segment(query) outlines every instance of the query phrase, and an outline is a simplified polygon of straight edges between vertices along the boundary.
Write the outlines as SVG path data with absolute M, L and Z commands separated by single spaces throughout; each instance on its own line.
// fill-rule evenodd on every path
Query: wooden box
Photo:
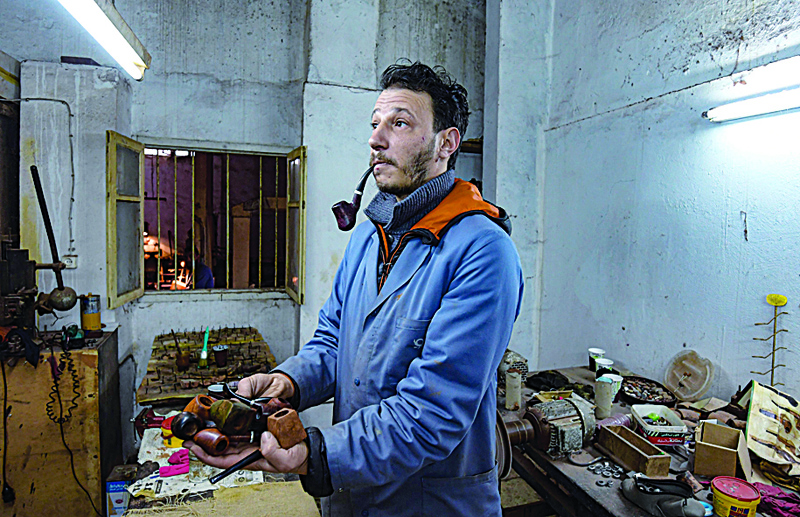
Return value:
M 663 478 L 669 476 L 670 456 L 627 427 L 621 426 L 601 426 L 597 446 L 603 452 L 627 470 L 634 470 L 652 478 Z
M 52 399 L 51 410 L 54 418 L 71 416 L 63 425 L 65 440 L 73 455 L 76 475 L 90 495 L 95 507 L 105 515 L 103 492 L 105 479 L 122 460 L 117 331 L 104 333 L 95 346 L 69 351 L 69 357 L 76 375 L 77 385 L 73 391 L 72 375 L 67 369 L 67 358 L 57 346 L 54 351 L 57 364 L 65 368 L 59 378 L 58 389 L 62 404 L 60 410 L 53 386 L 52 368 L 47 361 L 51 351 L 42 348 L 37 368 L 22 360 L 12 367 L 6 366 L 8 393 L 7 403 L 11 410 L 8 420 L 8 451 L 3 451 L 0 439 L 0 452 L 7 453 L 6 477 L 16 493 L 16 501 L 3 505 L 4 515 L 31 516 L 45 515 L 84 516 L 96 515 L 87 495 L 81 490 L 73 477 L 69 454 L 62 442 L 61 427 L 47 416 L 47 405 Z M 69 412 L 73 399 L 75 406 Z

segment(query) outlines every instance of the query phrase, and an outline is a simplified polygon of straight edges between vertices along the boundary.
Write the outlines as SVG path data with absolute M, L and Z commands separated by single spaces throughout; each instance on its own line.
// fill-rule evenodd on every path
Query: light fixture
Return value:
M 800 86 L 778 92 L 759 96 L 723 105 L 707 110 L 702 116 L 712 122 L 721 122 L 762 115 L 777 113 L 798 108 L 800 107 Z
M 750 96 L 746 98 L 710 109 L 703 113 L 703 117 L 713 122 L 721 122 L 764 115 L 773 114 L 800 108 L 800 56 L 796 56 L 781 60 L 743 72 L 733 78 L 733 84 L 737 91 L 745 90 Z
M 110 0 L 58 0 L 66 9 L 119 64 L 123 69 L 137 81 L 142 79 L 145 69 L 149 68 L 151 57 L 142 44 L 122 17 Z

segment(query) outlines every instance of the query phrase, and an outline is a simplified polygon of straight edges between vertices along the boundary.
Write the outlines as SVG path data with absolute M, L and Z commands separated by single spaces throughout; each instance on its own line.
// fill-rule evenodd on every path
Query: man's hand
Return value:
M 279 372 L 274 374 L 256 374 L 245 378 L 238 382 L 237 394 L 250 399 L 262 397 L 284 398 L 285 399 L 291 398 L 294 394 L 294 385 L 289 377 Z
M 270 433 L 266 431 L 261 434 L 260 448 L 263 458 L 245 468 L 249 470 L 261 470 L 269 472 L 273 472 L 306 474 L 309 450 L 304 441 L 288 449 L 282 449 L 279 445 L 276 438 Z M 209 455 L 198 445 L 191 441 L 184 441 L 183 446 L 187 448 L 202 462 L 215 467 L 226 469 L 256 450 L 253 446 L 238 447 L 230 446 L 226 454 L 214 456 Z

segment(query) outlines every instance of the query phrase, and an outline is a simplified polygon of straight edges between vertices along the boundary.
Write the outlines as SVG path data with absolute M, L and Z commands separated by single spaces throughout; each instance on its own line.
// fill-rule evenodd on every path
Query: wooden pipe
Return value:
M 214 422 L 217 428 L 227 435 L 245 434 L 252 430 L 251 425 L 256 416 L 257 411 L 237 400 L 224 399 L 215 401 L 211 406 L 209 410 L 210 419 Z
M 211 455 L 219 455 L 224 453 L 227 449 L 230 443 L 229 438 L 223 434 L 218 429 L 212 428 L 207 428 L 199 431 L 192 437 L 192 441 L 198 445 L 207 453 Z
M 199 394 L 185 407 L 184 411 L 194 413 L 203 421 L 210 421 L 210 407 L 216 401 L 207 395 Z
M 205 423 L 194 413 L 184 411 L 173 418 L 171 425 L 171 430 L 174 436 L 182 440 L 191 440 L 200 431 L 205 428 Z
M 267 422 L 268 431 L 275 436 L 281 448 L 288 449 L 304 440 L 308 436 L 297 413 L 294 409 L 290 409 L 284 408 L 268 417 Z

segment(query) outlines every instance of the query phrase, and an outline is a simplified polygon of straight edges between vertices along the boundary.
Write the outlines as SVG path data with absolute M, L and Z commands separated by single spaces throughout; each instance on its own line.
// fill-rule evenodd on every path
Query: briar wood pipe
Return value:
M 359 182 L 354 192 L 353 201 L 349 203 L 343 200 L 333 205 L 332 210 L 336 218 L 338 228 L 343 231 L 350 231 L 355 225 L 356 215 L 360 207 L 361 200 L 367 179 L 373 173 L 373 166 L 370 166 L 364 173 Z
M 228 437 L 215 428 L 207 428 L 199 431 L 192 436 L 192 441 L 201 447 L 207 453 L 214 456 L 222 454 L 225 452 L 230 444 L 230 441 Z
M 274 434 L 281 448 L 287 449 L 303 441 L 307 435 L 303 427 L 295 410 L 284 408 L 268 417 L 268 423 L 269 431 Z M 244 468 L 258 460 L 263 458 L 260 449 L 256 449 L 250 454 L 238 462 L 221 473 L 211 477 L 209 480 L 213 485 L 240 469 Z M 249 437 L 245 436 L 230 436 L 230 443 L 246 443 Z

